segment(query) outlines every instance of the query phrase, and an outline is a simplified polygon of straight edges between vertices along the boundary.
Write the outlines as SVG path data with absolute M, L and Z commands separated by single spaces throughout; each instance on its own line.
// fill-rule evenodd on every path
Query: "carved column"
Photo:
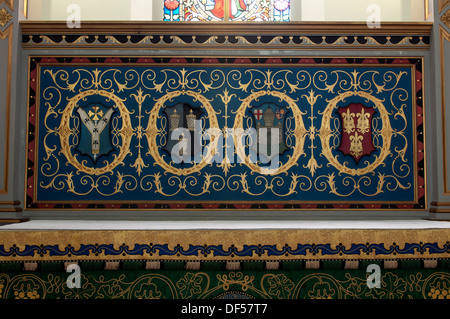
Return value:
M 432 172 L 433 190 L 431 195 L 430 218 L 437 220 L 450 220 L 450 0 L 436 0 L 434 8 L 435 25 L 434 28 L 434 43 L 432 57 L 434 60 L 434 67 L 431 73 L 432 81 L 435 85 L 428 86 L 433 102 L 431 106 L 435 113 L 432 118 L 431 133 L 436 133 L 428 149 L 431 153 L 429 157 L 431 160 L 430 164 Z
M 0 222 L 6 221 L 20 221 L 22 214 L 21 202 L 18 198 L 17 185 L 24 185 L 18 181 L 15 172 L 19 169 L 15 162 L 15 157 L 17 150 L 16 145 L 22 145 L 15 136 L 17 131 L 16 128 L 15 118 L 17 103 L 15 85 L 17 78 L 17 63 L 19 44 L 19 29 L 18 22 L 19 0 L 0 0 Z

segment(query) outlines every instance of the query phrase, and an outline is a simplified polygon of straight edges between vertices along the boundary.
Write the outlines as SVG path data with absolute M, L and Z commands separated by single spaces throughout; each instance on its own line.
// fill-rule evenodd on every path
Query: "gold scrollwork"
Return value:
M 129 154 L 131 141 L 133 134 L 133 129 L 131 124 L 130 113 L 124 103 L 124 101 L 112 93 L 102 90 L 94 89 L 82 92 L 70 99 L 66 107 L 62 113 L 61 123 L 58 129 L 61 145 L 61 151 L 65 156 L 69 164 L 75 167 L 78 171 L 86 173 L 90 175 L 100 175 L 108 173 L 113 173 L 113 169 L 118 165 L 123 163 L 126 156 Z M 105 166 L 97 168 L 95 167 L 89 167 L 79 162 L 76 155 L 72 154 L 72 150 L 73 146 L 70 142 L 70 137 L 74 132 L 70 125 L 71 116 L 79 101 L 93 95 L 97 95 L 102 96 L 109 100 L 112 100 L 115 104 L 115 108 L 119 109 L 122 122 L 122 126 L 119 134 L 122 140 L 119 153 L 111 163 L 107 162 L 104 162 Z
M 262 167 L 252 161 L 245 153 L 245 148 L 241 139 L 236 136 L 235 137 L 236 152 L 241 161 L 255 173 L 266 175 L 275 175 L 288 172 L 291 167 L 298 164 L 298 160 L 304 153 L 304 146 L 307 133 L 302 117 L 306 113 L 302 113 L 294 100 L 282 92 L 261 90 L 253 93 L 244 99 L 236 114 L 234 125 L 234 131 L 244 130 L 244 118 L 246 110 L 250 107 L 251 102 L 265 96 L 271 96 L 279 98 L 282 101 L 286 101 L 293 114 L 294 119 L 295 117 L 296 126 L 293 132 L 296 141 L 293 147 L 293 155 L 289 157 L 288 161 L 276 168 Z
M 219 125 L 214 108 L 213 107 L 208 99 L 199 93 L 192 91 L 174 91 L 169 93 L 157 100 L 154 107 L 150 113 L 148 125 L 144 133 L 148 140 L 149 150 L 148 154 L 152 156 L 155 161 L 155 164 L 160 166 L 164 171 L 175 175 L 182 176 L 190 175 L 201 171 L 203 168 L 212 163 L 214 157 L 220 146 L 218 145 L 219 139 L 212 139 L 203 154 L 202 162 L 193 164 L 193 166 L 188 168 L 177 168 L 171 165 L 164 160 L 159 151 L 160 148 L 156 138 L 164 131 L 164 128 L 159 127 L 157 122 L 160 117 L 159 113 L 161 109 L 165 107 L 165 103 L 179 96 L 184 95 L 192 97 L 195 100 L 200 102 L 203 108 L 207 111 L 209 123 L 209 128 L 219 130 Z
M 341 173 L 342 173 L 354 176 L 361 176 L 373 172 L 379 165 L 383 164 L 385 160 L 390 153 L 391 142 L 394 132 L 391 126 L 389 118 L 389 114 L 383 104 L 383 101 L 364 91 L 348 91 L 340 94 L 330 101 L 323 113 L 322 122 L 319 135 L 322 143 L 322 153 L 330 163 L 332 165 Z M 332 148 L 330 144 L 330 139 L 333 135 L 333 130 L 331 127 L 332 113 L 337 108 L 337 104 L 342 101 L 351 96 L 358 96 L 371 101 L 374 103 L 375 107 L 379 112 L 382 123 L 382 128 L 380 132 L 383 142 L 380 148 L 380 154 L 373 157 L 376 159 L 371 163 L 367 163 L 366 167 L 360 168 L 350 168 L 346 166 L 346 163 L 341 163 L 336 156 L 332 155 Z
M 47 108 L 41 123 L 43 149 L 41 171 L 42 176 L 53 180 L 39 183 L 40 187 L 62 190 L 82 196 L 95 191 L 104 197 L 136 189 L 168 198 L 183 193 L 195 197 L 221 191 L 236 191 L 245 196 L 260 196 L 271 193 L 278 197 L 287 197 L 311 190 L 347 197 L 358 192 L 365 196 L 375 196 L 383 192 L 412 187 L 408 180 L 413 168 L 405 163 L 412 159 L 407 152 L 411 146 L 409 132 L 409 91 L 399 84 L 406 71 L 379 71 L 351 72 L 345 69 L 328 72 L 290 69 L 271 70 L 255 69 L 217 69 L 205 70 L 148 68 L 141 74 L 136 70 L 107 69 L 45 70 L 43 74 L 51 77 L 54 83 L 42 91 L 41 100 Z M 209 128 L 222 133 L 224 140 L 211 134 L 209 144 L 202 142 L 203 159 L 177 167 L 163 150 L 168 138 L 168 122 L 162 111 L 173 101 L 190 100 L 207 112 L 202 117 L 202 134 Z M 264 166 L 247 155 L 249 139 L 241 139 L 238 132 L 253 127 L 253 118 L 249 114 L 252 103 L 278 99 L 290 113 L 284 124 L 284 136 L 287 149 L 276 168 Z M 112 157 L 90 168 L 74 149 L 79 142 L 81 122 L 75 111 L 79 102 L 96 95 L 114 103 L 114 108 L 121 113 L 111 119 L 111 141 L 116 151 Z M 356 132 L 352 144 L 355 155 L 362 151 L 361 137 L 371 128 L 373 147 L 378 151 L 354 166 L 344 160 L 336 153 L 343 131 Z M 357 97 L 371 104 L 378 114 L 372 121 L 362 113 L 343 115 L 344 121 L 333 115 L 341 103 Z M 216 160 L 223 151 L 224 156 L 217 164 L 224 174 L 210 174 L 205 168 Z M 119 172 L 118 166 L 131 167 L 137 174 L 127 175 Z M 382 173 L 377 167 L 392 165 L 391 172 Z M 132 100 L 126 107 L 124 99 L 117 96 L 121 92 Z M 53 141 L 53 135 L 59 136 L 61 149 Z M 74 167 L 71 171 L 61 172 L 63 165 Z M 129 164 L 124 160 L 133 152 L 133 159 Z M 157 171 L 145 169 L 157 165 Z M 242 164 L 241 169 L 232 169 Z M 130 107 L 136 103 L 136 110 Z M 68 161 L 62 161 L 62 154 Z M 333 169 L 323 172 L 326 167 Z M 66 100 L 68 105 L 60 105 Z

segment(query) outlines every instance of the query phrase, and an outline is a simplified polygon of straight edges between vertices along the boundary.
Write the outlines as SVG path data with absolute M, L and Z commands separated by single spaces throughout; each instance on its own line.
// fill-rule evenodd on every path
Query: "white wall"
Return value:
M 424 0 L 290 0 L 296 2 L 301 2 L 301 20 L 306 21 L 367 21 L 370 15 L 375 14 L 373 5 L 378 6 L 380 15 L 380 21 L 424 21 Z M 292 20 L 299 20 L 296 12 Z
M 159 0 L 28 0 L 28 20 L 47 20 L 64 21 L 75 12 L 71 11 L 67 12 L 68 6 L 75 5 L 79 7 L 82 21 L 97 20 L 105 21 L 120 20 L 128 21 L 129 20 L 139 20 L 144 21 L 159 20 L 155 17 L 154 19 L 153 15 L 162 17 L 162 2 Z M 155 12 L 154 7 L 159 10 Z

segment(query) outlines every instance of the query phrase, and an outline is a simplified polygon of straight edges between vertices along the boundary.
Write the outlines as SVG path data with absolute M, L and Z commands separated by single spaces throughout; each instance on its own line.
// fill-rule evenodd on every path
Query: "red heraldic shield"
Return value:
M 352 103 L 345 107 L 340 108 L 338 112 L 341 118 L 341 143 L 339 149 L 345 155 L 349 155 L 353 157 L 357 164 L 362 157 L 370 154 L 376 150 L 373 144 L 372 135 L 372 122 L 375 111 L 373 108 L 367 107 L 359 103 Z

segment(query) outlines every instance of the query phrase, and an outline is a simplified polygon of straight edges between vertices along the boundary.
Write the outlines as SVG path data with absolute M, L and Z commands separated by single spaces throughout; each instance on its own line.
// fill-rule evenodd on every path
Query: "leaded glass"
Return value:
M 290 21 L 290 0 L 164 0 L 164 21 Z

